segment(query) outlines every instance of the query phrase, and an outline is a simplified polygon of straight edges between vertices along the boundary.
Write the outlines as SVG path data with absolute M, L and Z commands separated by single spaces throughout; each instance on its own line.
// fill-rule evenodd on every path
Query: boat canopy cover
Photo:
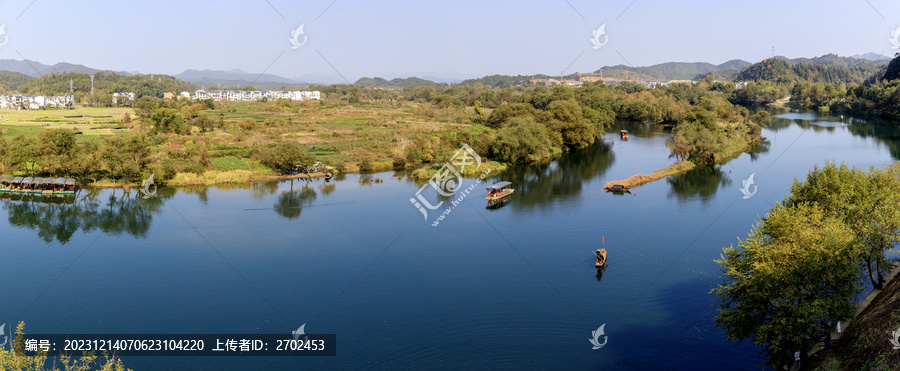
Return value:
M 39 185 L 43 183 L 43 178 L 34 178 L 31 183 L 37 185 Z
M 21 182 L 21 183 L 26 184 L 31 184 L 34 179 L 35 178 L 29 177 L 25 177 Z
M 10 181 L 11 181 L 15 178 L 12 176 L 7 176 L 0 179 L 0 180 L 9 182 Z
M 54 184 L 55 180 L 52 178 L 44 178 L 43 184 L 49 185 Z
M 22 177 L 15 177 L 12 181 L 12 183 L 22 183 L 23 179 Z
M 487 188 L 487 189 L 492 190 L 499 190 L 503 188 L 507 187 L 511 185 L 511 182 L 507 181 L 500 181 L 502 182 L 495 183 L 495 184 L 488 187 Z
M 628 133 L 628 131 L 626 130 L 620 130 L 620 133 Z
M 64 178 L 60 177 L 55 179 L 54 183 L 58 185 L 63 185 L 65 182 L 66 178 Z
M 66 185 L 75 185 L 75 179 L 68 178 L 70 179 L 66 179 L 65 184 Z

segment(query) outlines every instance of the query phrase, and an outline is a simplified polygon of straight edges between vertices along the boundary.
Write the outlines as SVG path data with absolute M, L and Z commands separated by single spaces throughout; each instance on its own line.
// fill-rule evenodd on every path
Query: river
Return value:
M 469 369 L 473 368 L 676 369 L 752 369 L 763 361 L 754 345 L 728 342 L 713 321 L 719 299 L 709 291 L 722 281 L 716 262 L 724 247 L 734 244 L 787 193 L 794 179 L 803 179 L 814 164 L 832 160 L 862 167 L 884 166 L 900 156 L 900 132 L 895 128 L 808 113 L 781 113 L 762 132 L 768 143 L 723 165 L 699 169 L 642 186 L 622 195 L 603 191 L 604 183 L 673 164 L 665 147 L 666 130 L 647 126 L 616 126 L 598 144 L 545 165 L 514 168 L 479 182 L 467 178 L 453 197 L 442 197 L 426 187 L 422 195 L 431 204 L 445 201 L 441 210 L 429 210 L 426 218 L 410 201 L 422 187 L 401 172 L 341 175 L 331 180 L 270 182 L 202 188 L 161 188 L 149 199 L 134 190 L 82 190 L 74 201 L 3 196 L 0 223 L 2 234 L 0 323 L 26 322 L 26 332 L 124 334 L 159 333 L 201 334 L 274 333 L 287 335 L 304 323 L 306 333 L 337 334 L 336 357 L 125 357 L 126 366 L 135 369 Z M 512 181 L 515 192 L 500 208 L 487 208 L 483 186 L 500 180 Z M 604 247 L 609 251 L 609 266 L 603 271 L 594 270 L 593 250 Z M 603 324 L 602 348 L 596 350 L 588 338 Z M 452 205 L 452 210 L 435 226 L 436 214 Z M 632 132 L 627 142 L 618 137 L 619 128 Z M 744 188 L 743 181 L 753 175 L 754 185 Z M 460 198 L 469 186 L 475 190 Z

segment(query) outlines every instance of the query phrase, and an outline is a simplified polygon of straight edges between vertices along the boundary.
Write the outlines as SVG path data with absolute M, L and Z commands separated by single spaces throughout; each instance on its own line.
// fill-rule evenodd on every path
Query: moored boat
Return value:
M 41 194 L 44 195 L 52 195 L 54 194 L 55 186 L 55 179 L 51 178 L 44 178 L 40 188 L 41 188 Z
M 11 182 L 11 188 L 10 188 L 12 192 L 18 192 L 22 191 L 23 187 L 22 181 L 25 179 L 22 177 L 15 177 Z
M 65 179 L 63 191 L 59 193 L 65 195 L 73 195 L 76 193 L 77 189 L 76 180 L 71 178 L 67 178 L 69 179 Z
M 624 185 L 620 184 L 615 184 L 610 186 L 606 186 L 605 188 L 607 191 L 616 192 L 628 192 L 629 188 Z
M 5 176 L 7 177 L 0 178 L 0 193 L 8 193 L 12 191 L 12 180 L 15 178 L 12 176 Z

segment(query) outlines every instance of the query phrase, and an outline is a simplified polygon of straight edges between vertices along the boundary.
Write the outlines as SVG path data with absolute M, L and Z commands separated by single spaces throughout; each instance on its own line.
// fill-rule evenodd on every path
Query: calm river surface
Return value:
M 866 168 L 886 165 L 900 156 L 900 133 L 896 129 L 804 113 L 777 115 L 763 133 L 770 145 L 721 165 L 654 182 L 619 196 L 601 189 L 606 182 L 653 171 L 672 163 L 664 144 L 668 135 L 663 129 L 631 126 L 613 128 L 600 144 L 543 166 L 517 168 L 485 181 L 511 180 L 516 191 L 500 209 L 487 209 L 482 183 L 435 227 L 436 210 L 426 219 L 409 201 L 421 187 L 400 173 L 350 174 L 330 182 L 287 181 L 194 189 L 162 189 L 150 200 L 118 190 L 82 190 L 74 204 L 2 199 L 0 280 L 3 284 L 0 323 L 26 322 L 26 332 L 119 334 L 162 333 L 289 333 L 305 323 L 306 333 L 332 333 L 337 335 L 337 357 L 125 357 L 126 366 L 136 369 L 407 369 L 537 368 L 558 369 L 751 369 L 763 361 L 753 345 L 728 342 L 713 322 L 717 298 L 708 291 L 722 281 L 716 262 L 723 247 L 737 242 L 813 165 L 835 160 Z M 610 265 L 600 276 L 594 268 L 593 250 L 606 246 Z M 603 324 L 607 341 L 603 349 L 592 350 L 591 333 Z M 757 193 L 745 200 L 739 188 L 752 173 Z M 447 200 L 428 189 L 423 194 L 430 203 Z M 622 128 L 631 130 L 630 141 L 622 142 L 615 133 Z

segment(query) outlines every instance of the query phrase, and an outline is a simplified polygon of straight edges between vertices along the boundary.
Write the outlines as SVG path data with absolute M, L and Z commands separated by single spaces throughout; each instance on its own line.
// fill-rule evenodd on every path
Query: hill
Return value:
M 493 75 L 472 79 L 466 79 L 458 84 L 462 86 L 471 86 L 479 84 L 495 88 L 504 88 L 522 85 L 530 85 L 532 79 L 546 79 L 551 78 L 551 76 L 545 75 L 515 75 L 517 76 L 501 75 Z
M 659 64 L 647 67 L 633 67 L 622 65 L 606 66 L 594 72 L 598 73 L 602 72 L 605 76 L 620 79 L 626 78 L 625 71 L 628 71 L 630 76 L 638 75 L 640 79 L 649 80 L 667 81 L 672 80 L 688 80 L 693 79 L 699 75 L 706 75 L 710 74 L 717 75 L 717 72 L 742 69 L 750 65 L 750 63 L 742 60 L 732 60 L 718 65 L 702 62 L 689 63 L 685 62 L 672 62 Z M 725 74 L 732 74 L 730 71 Z
M 860 85 L 865 83 L 874 75 L 878 74 L 886 65 L 888 61 L 874 61 L 849 57 L 840 57 L 833 54 L 829 54 L 821 57 L 788 59 L 783 57 L 776 57 L 767 59 L 749 66 L 734 77 L 735 81 L 777 81 L 781 79 L 800 80 L 815 83 Z
M 253 84 L 260 83 L 267 83 L 272 82 L 282 84 L 300 84 L 300 82 L 283 77 L 271 74 L 253 74 L 245 72 L 239 69 L 233 69 L 228 71 L 216 70 L 198 70 L 188 69 L 181 73 L 173 76 L 182 80 L 195 83 L 202 83 L 205 85 L 213 85 L 220 84 L 224 86 L 238 86 L 231 82 L 242 81 L 246 81 Z
M 197 86 L 168 75 L 152 75 L 124 76 L 113 72 L 103 71 L 94 74 L 94 85 L 95 93 L 100 94 L 104 93 L 111 94 L 115 92 L 134 92 L 138 97 L 148 95 L 162 98 L 164 93 L 171 92 L 191 91 L 196 90 Z M 51 73 L 23 84 L 18 87 L 19 92 L 23 94 L 44 95 L 59 95 L 68 94 L 71 80 L 76 99 L 91 92 L 91 75 L 84 73 Z
M 368 87 L 397 88 L 409 87 L 432 86 L 447 85 L 445 84 L 439 84 L 433 81 L 423 79 L 415 77 L 403 78 L 395 78 L 391 80 L 386 80 L 379 77 L 372 78 L 362 77 L 354 83 L 354 85 Z
M 880 54 L 872 52 L 868 52 L 870 53 L 859 54 L 851 56 L 854 58 L 861 59 L 866 59 L 874 61 L 886 60 L 890 60 L 891 58 L 887 56 Z
M 4 71 L 0 71 L 0 93 L 4 92 L 7 93 L 12 93 L 19 90 L 19 87 L 35 79 L 36 78 L 20 73 L 16 72 Z
M 0 61 L 0 70 L 5 71 L 16 72 L 36 78 L 51 73 L 68 73 L 72 72 L 77 73 L 93 74 L 101 71 L 101 70 L 88 67 L 81 65 L 62 62 L 52 65 L 46 65 L 36 61 L 26 60 L 18 60 L 4 59 Z M 120 71 L 115 73 L 121 75 L 133 75 L 129 72 Z

